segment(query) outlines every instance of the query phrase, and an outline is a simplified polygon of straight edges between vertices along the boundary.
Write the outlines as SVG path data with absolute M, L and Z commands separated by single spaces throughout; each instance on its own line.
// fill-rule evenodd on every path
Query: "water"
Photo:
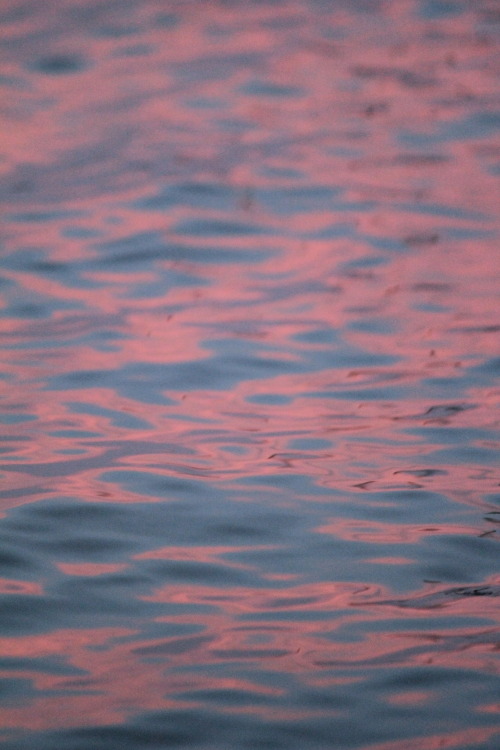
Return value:
M 0 745 L 8 750 L 233 749 L 493 750 L 499 746 L 499 531 L 499 189 L 498 4 L 492 0 L 378 2 L 137 0 L 3 0 L 0 12 L 2 35 L 1 190 L 2 428 L 0 550 Z

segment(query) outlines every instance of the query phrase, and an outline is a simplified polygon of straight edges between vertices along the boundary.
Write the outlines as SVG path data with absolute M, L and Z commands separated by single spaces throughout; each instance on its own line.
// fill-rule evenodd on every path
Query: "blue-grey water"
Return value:
M 500 171 L 499 4 L 493 0 L 2 0 L 0 96 L 0 389 L 0 746 L 6 750 L 234 750 L 439 750 L 496 750 L 500 745 L 499 405 L 500 401 Z

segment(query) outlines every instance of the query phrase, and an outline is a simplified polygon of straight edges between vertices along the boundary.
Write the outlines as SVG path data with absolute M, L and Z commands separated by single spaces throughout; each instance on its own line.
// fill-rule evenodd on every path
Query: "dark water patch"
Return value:
M 428 232 L 430 233 L 414 234 L 409 235 L 403 239 L 408 245 L 412 246 L 432 245 L 438 242 L 440 238 L 440 234 L 433 232 Z
M 31 68 L 35 71 L 48 75 L 55 76 L 65 75 L 78 73 L 85 69 L 89 64 L 88 60 L 84 57 L 77 54 L 54 54 L 43 56 L 31 64 Z
M 161 392 L 166 389 L 185 390 L 191 382 L 191 387 L 197 382 L 206 382 L 212 374 L 209 368 L 205 368 L 203 364 L 195 362 L 193 366 L 187 365 L 180 365 L 172 370 L 157 366 L 141 366 L 137 364 L 131 367 L 125 367 L 121 377 L 117 372 L 103 371 L 77 371 L 47 379 L 46 390 L 74 391 L 89 389 L 96 387 L 107 387 L 111 384 L 118 392 L 139 402 L 158 404 L 173 404 L 172 400 Z
M 61 299 L 53 300 L 46 296 L 33 292 L 30 302 L 26 301 L 24 295 L 14 298 L 10 304 L 4 308 L 4 316 L 9 318 L 21 320 L 32 319 L 47 319 L 51 318 L 55 311 L 75 310 L 82 309 L 82 304 L 77 300 L 71 300 Z
M 177 206 L 188 206 L 192 208 L 223 210 L 235 210 L 241 198 L 237 190 L 224 183 L 204 182 L 186 182 L 168 186 L 155 195 L 140 200 L 133 206 L 139 209 L 165 210 Z
M 405 203 L 397 204 L 396 208 L 413 213 L 425 214 L 472 221 L 487 222 L 491 221 L 491 217 L 483 212 L 476 210 L 472 210 L 466 206 L 455 206 L 443 204 L 430 204 L 426 202 L 420 202 L 416 203 Z
M 498 375 L 500 372 L 500 357 L 494 357 L 483 360 L 485 361 L 475 367 L 471 368 L 471 374 L 474 378 L 475 373 L 480 376 L 485 374 L 485 376 Z
M 176 234 L 200 237 L 212 237 L 216 236 L 225 237 L 244 237 L 262 234 L 270 235 L 274 233 L 270 228 L 260 224 L 250 224 L 250 223 L 217 219 L 208 220 L 204 219 L 191 219 L 182 221 L 174 225 L 173 230 Z
M 61 232 L 61 236 L 71 239 L 90 239 L 101 236 L 103 234 L 98 230 L 90 228 L 74 226 L 75 227 L 71 227 L 63 228 Z
M 371 247 L 377 250 L 389 251 L 393 252 L 395 251 L 400 252 L 406 250 L 405 243 L 401 240 L 390 237 L 386 237 L 363 235 L 362 240 Z
M 358 65 L 352 71 L 353 75 L 362 79 L 375 80 L 393 79 L 405 87 L 410 88 L 421 88 L 434 87 L 437 83 L 436 77 L 425 72 L 417 72 L 412 70 L 396 67 Z
M 297 168 L 270 166 L 263 165 L 260 170 L 262 176 L 274 179 L 302 180 L 305 176 L 304 172 Z
M 273 355 L 272 349 L 268 354 L 256 345 L 249 347 L 247 342 L 234 342 L 233 352 L 228 341 L 212 341 L 209 348 L 217 353 L 204 359 L 176 364 L 158 365 L 138 362 L 113 371 L 78 371 L 48 378 L 45 386 L 46 390 L 69 391 L 74 390 L 112 387 L 122 395 L 143 403 L 172 404 L 173 402 L 164 392 L 183 392 L 200 389 L 210 383 L 211 390 L 224 390 L 231 387 L 236 383 L 247 380 L 250 371 L 254 379 L 284 372 L 304 372 L 319 368 L 322 362 L 327 360 L 337 367 L 354 366 L 364 363 L 383 364 L 393 358 L 382 356 L 367 357 L 352 355 L 341 360 L 333 355 L 318 353 L 311 363 L 286 361 Z M 224 351 L 229 355 L 225 366 L 221 366 L 219 354 Z
M 2 265 L 6 268 L 21 271 L 30 271 L 36 273 L 50 273 L 62 270 L 67 266 L 62 261 L 56 262 L 48 260 L 46 252 L 43 248 L 29 247 L 24 248 L 20 248 L 14 253 L 6 255 L 2 258 Z M 56 217 L 50 216 L 50 220 Z
M 94 34 L 99 37 L 114 39 L 118 39 L 135 35 L 141 31 L 140 26 L 133 24 L 105 24 L 99 25 Z
M 256 247 L 251 249 L 247 248 L 208 246 L 204 242 L 200 246 L 190 243 L 166 242 L 159 233 L 146 232 L 128 236 L 120 239 L 95 245 L 96 250 L 104 253 L 99 263 L 103 265 L 114 267 L 115 265 L 126 266 L 130 265 L 132 270 L 147 263 L 162 261 L 183 261 L 191 263 L 215 264 L 228 263 L 258 262 L 267 259 L 272 251 L 267 248 Z
M 7 24 L 11 24 L 16 23 L 25 19 L 29 15 L 30 11 L 29 5 L 22 5 L 2 8 L 0 11 L 0 23 L 7 25 Z
M 1 624 L 0 631 L 1 637 L 15 637 L 46 634 L 56 629 L 68 630 L 73 629 L 80 630 L 119 627 L 125 621 L 128 626 L 134 625 L 138 626 L 144 617 L 153 618 L 169 610 L 175 615 L 175 605 L 169 608 L 153 602 L 140 601 L 139 597 L 144 592 L 139 586 L 131 589 L 138 597 L 123 595 L 130 593 L 131 587 L 121 588 L 114 586 L 108 588 L 87 578 L 80 578 L 54 587 L 54 593 L 50 595 L 30 596 L 3 595 L 0 605 Z M 177 608 L 185 613 L 187 606 Z
M 457 326 L 450 329 L 451 332 L 465 333 L 476 334 L 480 333 L 485 334 L 491 334 L 500 333 L 500 325 L 494 325 L 474 326 Z
M 104 318 L 91 314 L 65 312 L 64 316 L 54 316 L 49 320 L 41 322 L 28 322 L 5 334 L 5 348 L 14 348 L 41 349 L 48 346 L 55 348 L 70 345 L 74 347 L 84 343 L 93 345 L 97 348 L 107 343 L 120 342 L 126 337 L 114 328 L 118 328 L 122 321 L 122 317 L 118 315 Z M 57 263 L 53 269 L 49 263 L 49 269 L 44 264 L 40 264 L 39 274 L 57 276 L 60 271 Z M 65 277 L 64 266 L 61 275 Z
M 84 5 L 78 5 L 67 9 L 68 14 L 72 17 L 79 23 L 91 24 L 104 18 L 113 17 L 117 14 L 121 16 L 126 12 L 132 15 L 136 9 L 136 4 L 135 0 L 103 0 L 102 2 L 96 3 L 88 3 Z
M 112 503 L 89 503 L 62 500 L 39 502 L 31 506 L 21 506 L 0 522 L 1 531 L 20 549 L 26 549 L 27 540 L 36 538 L 35 549 L 64 553 L 67 558 L 101 560 L 121 558 L 126 551 L 147 549 L 147 544 L 164 542 L 166 530 L 171 535 L 181 533 L 185 541 L 201 530 L 202 517 L 189 528 L 189 509 L 177 504 L 170 505 L 151 503 L 118 506 Z M 23 558 L 15 554 L 14 550 L 5 558 L 10 568 L 24 565 Z M 179 480 L 171 482 L 177 493 L 186 489 L 186 482 Z M 109 478 L 116 480 L 114 474 Z M 127 477 L 129 485 L 131 480 Z
M 0 679 L 0 706 L 15 706 L 18 702 L 20 700 L 26 701 L 33 697 L 35 691 L 31 680 L 20 678 L 6 678 L 4 677 Z
M 116 57 L 130 58 L 147 56 L 151 54 L 154 48 L 150 45 L 146 44 L 136 44 L 134 45 L 130 45 L 122 48 L 116 53 Z
M 29 223 L 43 223 L 50 222 L 62 218 L 74 218 L 85 214 L 75 211 L 42 211 L 36 212 L 32 212 L 14 213 L 5 215 L 5 220 L 10 222 Z
M 367 516 L 376 522 L 388 522 L 392 519 L 396 523 L 404 523 L 408 521 L 408 514 L 411 514 L 413 524 L 426 523 L 429 517 L 433 518 L 437 524 L 450 522 L 450 513 L 455 510 L 455 520 L 467 511 L 461 511 L 455 507 L 453 500 L 445 494 L 440 494 L 421 488 L 402 488 L 380 491 L 376 486 L 371 489 L 370 482 L 352 485 L 369 493 L 368 503 L 370 509 L 369 513 L 361 508 L 356 512 L 356 517 L 363 519 Z M 367 438 L 359 438 L 354 435 L 351 439 L 351 443 L 365 442 Z
M 162 28 L 175 28 L 179 24 L 181 19 L 176 13 L 172 12 L 161 12 L 156 15 L 154 19 L 154 24 Z
M 4 543 L 0 555 L 0 569 L 5 576 L 22 576 L 29 571 L 36 567 L 36 557 L 28 550 Z
M 200 635 L 202 636 L 192 636 L 188 637 L 174 638 L 145 647 L 137 647 L 131 651 L 140 656 L 152 657 L 157 656 L 162 656 L 170 654 L 179 654 L 191 651 L 208 644 L 212 641 L 211 637 Z
M 448 227 L 442 229 L 445 239 L 466 241 L 473 239 L 478 239 L 490 237 L 492 238 L 496 237 L 496 232 L 482 229 L 477 229 L 457 227 Z
M 332 388 L 326 391 L 321 390 L 304 392 L 300 395 L 305 398 L 352 401 L 356 401 L 357 403 L 375 401 L 373 402 L 387 401 L 394 397 L 403 398 L 407 388 L 395 387 L 392 383 L 385 388 L 358 388 L 356 389 L 341 387 Z
M 459 15 L 465 11 L 465 3 L 454 0 L 426 0 L 425 2 L 421 2 L 418 13 L 424 18 L 429 19 L 442 19 L 453 16 Z
M 312 438 L 298 438 L 291 441 L 290 448 L 300 450 L 308 451 L 309 450 L 324 450 L 332 447 L 332 441 L 324 439 Z
M 404 649 L 408 647 L 417 649 L 419 654 L 439 648 L 436 644 L 443 644 L 445 650 L 458 652 L 482 645 L 494 648 L 497 641 L 496 631 L 491 628 L 491 622 L 486 615 L 481 622 L 475 615 L 454 614 L 452 610 L 439 612 L 440 634 L 435 632 L 435 620 L 431 618 L 427 619 L 416 612 L 414 618 L 405 608 L 402 613 L 397 611 L 395 617 L 374 621 L 369 624 L 363 620 L 342 625 L 333 630 L 321 634 L 333 643 L 339 641 L 349 643 L 362 643 L 374 633 L 379 638 L 390 632 L 394 634 L 394 641 Z M 417 646 L 408 646 L 409 639 L 418 644 Z M 404 656 L 400 661 L 406 663 Z M 356 604 L 353 600 L 352 607 Z
M 144 596 L 150 594 L 154 581 L 146 573 L 135 572 L 95 575 L 69 576 L 65 579 L 53 585 L 52 590 L 65 602 L 69 610 L 83 607 L 86 613 L 98 612 L 103 613 L 108 612 L 115 615 L 120 614 L 128 615 L 145 613 L 150 609 L 150 605 L 141 602 Z
M 484 585 L 477 585 L 473 586 L 469 586 L 449 588 L 444 590 L 426 595 L 413 597 L 415 598 L 374 601 L 368 603 L 371 605 L 393 605 L 399 607 L 406 607 L 418 609 L 437 608 L 445 607 L 451 605 L 454 601 L 458 601 L 465 597 L 498 596 L 500 593 L 498 586 Z
M 125 540 L 104 534 L 100 536 L 80 532 L 71 538 L 58 538 L 55 534 L 49 547 L 56 553 L 65 557 L 81 559 L 98 560 L 116 559 L 116 557 L 125 552 L 127 548 Z M 47 542 L 40 541 L 40 549 L 49 549 Z
M 448 538 L 444 533 L 439 539 L 434 539 L 428 543 L 428 554 L 425 564 L 421 566 L 425 577 L 432 580 L 437 579 L 441 581 L 453 583 L 458 581 L 468 583 L 479 577 L 491 575 L 495 570 L 498 557 L 498 540 L 490 536 L 485 537 L 473 536 L 452 536 Z
M 346 200 L 337 200 L 333 202 L 331 207 L 334 212 L 348 212 L 356 214 L 359 212 L 366 213 L 376 208 L 376 203 L 371 200 L 354 200 L 350 201 Z
M 261 57 L 258 53 L 246 52 L 230 53 L 228 52 L 224 54 L 218 54 L 214 53 L 204 56 L 198 56 L 186 61 L 174 64 L 175 76 L 185 83 L 188 82 L 199 82 L 225 80 L 239 69 L 250 69 L 260 61 Z
M 151 426 L 147 421 L 136 416 L 127 413 L 123 411 L 119 411 L 95 405 L 75 402 L 70 402 L 68 405 L 73 413 L 94 415 L 102 417 L 107 420 L 112 424 L 121 427 L 132 429 L 146 429 Z
M 286 656 L 289 652 L 282 649 L 235 649 L 213 650 L 213 654 L 217 657 L 232 661 L 238 661 L 248 659 L 259 659 L 263 658 L 268 659 L 274 659 Z
M 0 500 L 15 500 L 21 498 L 29 498 L 33 496 L 43 496 L 50 493 L 50 489 L 42 486 L 40 487 L 30 488 L 26 487 L 21 489 L 16 489 L 0 490 Z M 15 451 L 14 447 L 11 451 Z
M 272 212 L 281 215 L 289 215 L 299 213 L 306 213 L 310 211 L 320 211 L 331 210 L 335 205 L 334 200 L 341 192 L 340 188 L 336 189 L 326 185 L 311 186 L 303 185 L 304 186 L 280 188 L 279 187 L 256 190 L 255 197 L 267 212 Z
M 242 691 L 228 689 L 226 690 L 215 690 L 188 691 L 178 694 L 178 698 L 185 698 L 191 701 L 200 702 L 204 704 L 214 703 L 221 707 L 231 707 L 229 708 L 242 707 L 248 705 L 258 705 L 260 704 L 271 705 L 275 702 L 267 696 L 260 695 L 254 691 Z
M 106 195 L 114 190 L 118 181 L 122 187 L 134 185 L 144 180 L 136 170 L 129 168 L 124 174 L 120 164 L 122 160 L 130 166 L 127 161 L 126 152 L 130 137 L 126 129 L 117 128 L 112 135 L 106 132 L 87 144 L 68 149 L 59 149 L 50 161 L 44 164 L 34 164 L 28 161 L 21 162 L 9 173 L 0 190 L 0 198 L 10 200 L 12 192 L 21 204 L 20 209 L 27 203 L 33 204 L 35 195 L 37 207 L 55 203 L 60 204 L 62 197 L 71 192 L 72 201 L 97 195 Z
M 236 585 L 251 587 L 254 582 L 254 573 L 232 570 L 225 564 L 217 565 L 205 563 L 174 561 L 149 562 L 146 568 L 155 580 L 192 583 L 204 585 L 218 585 L 221 589 Z
M 451 449 L 444 449 L 431 451 L 426 455 L 426 459 L 430 462 L 435 462 L 439 465 L 445 462 L 450 465 L 467 463 L 471 465 L 487 466 L 491 466 L 495 467 L 498 463 L 498 445 L 496 442 L 492 447 L 467 446 L 455 447 Z
M 404 431 L 419 436 L 425 436 L 432 439 L 432 445 L 452 444 L 464 445 L 468 447 L 476 447 L 479 441 L 485 441 L 492 437 L 493 433 L 486 429 L 458 427 L 454 426 L 433 426 L 430 425 L 443 423 L 448 425 L 450 416 L 444 417 L 442 423 L 440 417 L 433 415 L 428 418 L 426 426 Z
M 311 330 L 304 332 L 300 332 L 293 335 L 293 341 L 302 342 L 308 344 L 322 344 L 326 345 L 333 344 L 338 345 L 340 342 L 339 332 L 330 327 L 325 328 L 314 328 Z
M 20 413 L 10 413 L 12 414 L 0 415 L 0 423 L 5 424 L 14 424 L 33 421 L 36 420 L 36 415 L 32 414 Z
M 401 131 L 398 138 L 401 144 L 416 147 L 428 146 L 438 143 L 449 143 L 476 140 L 488 137 L 496 133 L 500 127 L 500 113 L 489 111 L 485 111 L 463 117 L 462 119 L 439 125 L 433 134 L 427 134 L 410 131 Z
M 24 596 L 4 595 L 0 604 L 0 633 L 4 636 L 15 636 L 46 632 L 54 628 L 60 620 L 62 601 L 52 597 L 23 595 Z M 76 624 L 77 617 L 70 617 L 69 620 Z M 80 610 L 76 615 L 82 614 Z
M 200 734 L 199 723 L 186 720 L 182 722 L 171 721 L 166 717 L 165 726 L 157 727 L 153 726 L 147 727 L 147 722 L 137 725 L 92 727 L 43 735 L 33 735 L 28 741 L 36 743 L 40 750 L 55 750 L 62 745 L 69 750 L 83 750 L 90 746 L 96 750 L 118 750 L 125 747 L 134 747 L 138 750 L 149 749 L 153 747 L 196 747 L 197 741 L 205 744 L 204 733 Z M 10 744 L 9 750 L 27 750 L 27 745 Z
M 250 403 L 273 405 L 289 404 L 293 400 L 289 397 L 284 396 L 276 394 L 261 394 L 249 397 L 247 400 Z
M 449 473 L 443 470 L 437 469 L 433 469 L 425 468 L 427 469 L 402 470 L 394 472 L 396 475 L 401 474 L 409 475 L 418 478 L 423 478 L 435 476 L 445 476 Z
M 114 524 L 123 514 L 123 509 L 112 504 L 73 502 L 65 500 L 61 500 L 37 505 L 28 509 L 22 506 L 16 511 L 16 520 L 5 521 L 15 529 L 32 531 L 36 529 L 42 533 L 44 525 L 58 527 L 62 524 L 74 525 L 81 529 L 86 522 L 93 524 L 98 527 L 105 521 L 109 521 Z
M 293 86 L 288 86 L 272 83 L 268 81 L 254 80 L 244 85 L 240 90 L 244 93 L 253 96 L 261 96 L 273 98 L 280 98 L 299 97 L 304 95 L 304 92 L 301 88 Z
M 403 153 L 394 158 L 395 163 L 413 167 L 426 167 L 434 165 L 438 166 L 449 161 L 450 157 L 446 154 L 434 153 L 413 153 L 409 152 L 407 153 Z
M 364 255 L 353 260 L 346 261 L 340 266 L 339 270 L 341 273 L 351 277 L 362 276 L 363 269 L 366 269 L 366 274 L 371 274 L 371 269 L 386 265 L 388 261 L 386 257 L 382 255 Z
M 50 657 L 44 658 L 3 657 L 1 657 L 0 660 L 0 669 L 5 670 L 51 674 L 62 676 L 74 676 L 87 674 L 85 670 L 79 669 L 72 665 L 66 663 L 57 658 Z
M 273 283 L 274 279 L 270 279 L 264 286 L 259 283 L 252 283 L 250 289 L 259 295 L 257 299 L 248 304 L 260 305 L 266 302 L 273 303 L 288 299 L 295 299 L 300 295 L 313 295 L 318 293 L 329 296 L 338 294 L 342 292 L 342 286 L 331 284 L 329 280 L 293 280 L 289 281 L 278 274 L 279 283 Z M 256 271 L 254 277 L 256 281 L 266 280 L 266 276 Z
M 376 334 L 389 335 L 395 334 L 398 328 L 398 323 L 394 319 L 382 318 L 369 320 L 369 319 L 360 320 L 352 323 L 349 327 L 350 330 Z
M 345 222 L 337 222 L 329 225 L 319 230 L 305 233 L 303 236 L 308 239 L 329 240 L 346 237 L 352 237 L 355 232 L 355 228 L 353 224 Z
M 477 405 L 472 403 L 445 403 L 443 404 L 436 404 L 429 407 L 419 414 L 414 414 L 403 417 L 406 419 L 425 420 L 427 424 L 434 423 L 441 423 L 448 424 L 449 420 L 460 415 L 461 413 L 477 407 Z

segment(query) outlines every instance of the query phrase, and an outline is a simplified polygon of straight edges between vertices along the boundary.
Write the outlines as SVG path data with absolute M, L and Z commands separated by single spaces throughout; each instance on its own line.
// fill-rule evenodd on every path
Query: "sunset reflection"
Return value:
M 0 741 L 9 750 L 31 747 L 141 750 L 150 747 L 400 750 L 491 750 L 498 745 L 498 445 L 498 251 L 500 190 L 495 46 L 500 17 L 490 1 L 322 2 L 307 0 L 244 2 L 62 0 L 57 4 L 7 0 L 0 10 L 5 64 L 0 77 L 2 207 L 0 513 Z

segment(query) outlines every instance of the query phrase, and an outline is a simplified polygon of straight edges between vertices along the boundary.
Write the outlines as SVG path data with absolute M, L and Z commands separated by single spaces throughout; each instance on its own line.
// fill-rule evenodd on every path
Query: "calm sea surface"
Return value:
M 0 80 L 0 346 L 0 746 L 6 750 L 259 750 L 496 750 L 500 745 L 500 461 L 500 94 L 499 79 L 500 5 L 493 0 L 1 0 L 2 66 Z

